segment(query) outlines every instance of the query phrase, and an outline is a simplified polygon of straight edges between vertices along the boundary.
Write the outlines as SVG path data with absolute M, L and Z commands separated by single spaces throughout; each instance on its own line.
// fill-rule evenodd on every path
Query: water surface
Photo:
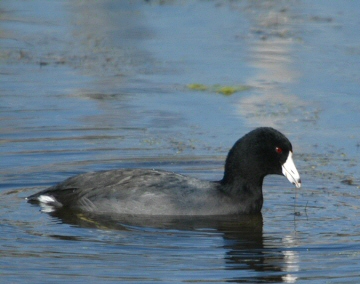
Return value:
M 236 282 L 260 283 L 273 282 L 297 283 L 306 282 L 354 283 L 360 280 L 359 165 L 359 104 L 360 37 L 357 29 L 359 4 L 354 2 L 320 1 L 164 1 L 19 1 L 0 2 L 0 173 L 1 281 L 5 283 L 115 282 L 156 283 L 198 282 L 213 283 Z M 95 216 L 63 212 L 51 215 L 40 212 L 38 207 L 26 203 L 24 197 L 73 175 L 89 171 L 128 167 L 159 168 L 211 180 L 221 179 L 226 152 L 238 138 L 256 126 L 275 126 L 291 139 L 295 153 L 294 158 L 303 181 L 303 188 L 297 191 L 282 177 L 267 177 L 264 184 L 265 204 L 261 215 L 220 218 L 157 218 L 126 216 Z M 190 89 L 189 84 L 232 86 L 248 86 L 242 91 L 226 96 L 209 89 L 205 91 Z

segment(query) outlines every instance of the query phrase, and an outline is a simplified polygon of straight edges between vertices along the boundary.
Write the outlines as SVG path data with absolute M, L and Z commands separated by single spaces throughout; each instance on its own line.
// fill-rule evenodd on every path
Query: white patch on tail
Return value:
M 39 202 L 46 204 L 51 203 L 53 203 L 57 202 L 55 198 L 47 195 L 40 195 L 38 198 Z

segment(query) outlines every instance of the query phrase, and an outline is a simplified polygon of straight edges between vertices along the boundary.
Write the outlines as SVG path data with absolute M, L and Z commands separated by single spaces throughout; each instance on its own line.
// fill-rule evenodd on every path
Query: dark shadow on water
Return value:
M 280 248 L 267 248 L 264 246 L 263 229 L 263 219 L 262 214 L 233 216 L 208 216 L 204 217 L 194 216 L 147 216 L 113 215 L 103 215 L 65 210 L 59 210 L 55 212 L 49 213 L 52 217 L 57 218 L 60 222 L 83 228 L 91 228 L 111 230 L 130 231 L 144 231 L 160 233 L 179 232 L 184 231 L 185 233 L 202 232 L 207 232 L 211 234 L 220 233 L 224 241 L 223 247 L 226 251 L 224 258 L 226 270 L 239 271 L 240 277 L 230 278 L 227 282 L 246 283 L 283 282 L 287 273 L 282 268 L 287 265 L 284 262 L 284 256 Z M 60 239 L 76 240 L 73 237 L 59 236 Z M 59 237 L 53 235 L 54 239 Z

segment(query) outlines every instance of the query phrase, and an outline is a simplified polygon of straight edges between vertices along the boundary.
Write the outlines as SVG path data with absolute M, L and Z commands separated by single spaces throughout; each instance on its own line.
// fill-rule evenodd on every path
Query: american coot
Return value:
M 27 198 L 29 202 L 42 204 L 48 213 L 60 208 L 107 214 L 117 213 L 121 214 L 166 215 L 218 215 L 252 213 L 260 212 L 263 204 L 262 186 L 264 177 L 269 174 L 283 175 L 299 189 L 301 185 L 301 180 L 292 158 L 292 146 L 289 140 L 281 133 L 273 128 L 261 127 L 250 132 L 237 141 L 229 152 L 225 164 L 225 171 L 222 181 L 205 181 L 167 171 L 142 169 L 123 169 L 88 173 L 77 175 Z

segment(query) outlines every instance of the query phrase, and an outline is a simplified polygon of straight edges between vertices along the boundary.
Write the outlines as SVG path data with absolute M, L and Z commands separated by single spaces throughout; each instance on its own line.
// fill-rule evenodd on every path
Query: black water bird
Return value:
M 293 150 L 290 142 L 281 132 L 269 127 L 261 127 L 250 132 L 238 140 L 230 150 L 226 159 L 224 175 L 220 181 L 207 181 L 167 171 L 143 169 L 123 169 L 85 173 L 67 179 L 63 182 L 28 197 L 27 200 L 32 203 L 41 203 L 43 211 L 50 212 L 61 209 L 91 212 L 103 214 L 158 215 L 222 215 L 252 213 L 260 213 L 263 203 L 262 185 L 265 176 L 271 174 L 283 175 L 299 189 L 301 185 L 301 180 L 292 158 Z

